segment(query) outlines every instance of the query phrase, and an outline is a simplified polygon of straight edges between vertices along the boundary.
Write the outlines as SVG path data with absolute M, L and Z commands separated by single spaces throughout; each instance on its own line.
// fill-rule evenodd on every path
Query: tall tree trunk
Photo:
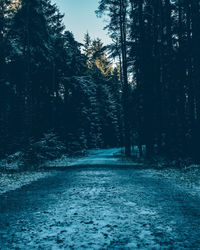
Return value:
M 26 16 L 25 34 L 24 49 L 24 55 L 26 71 L 25 72 L 25 121 L 25 132 L 24 130 L 25 137 L 25 141 L 29 142 L 28 141 L 29 139 L 32 135 L 32 119 L 33 115 L 32 104 L 32 93 L 31 74 L 31 57 L 30 38 L 30 2 L 27 3 Z
M 127 12 L 126 7 L 124 1 L 125 0 L 120 0 L 120 28 L 121 48 L 122 56 L 123 84 L 123 98 L 124 118 L 124 133 L 125 153 L 126 157 L 131 155 L 131 138 L 130 133 L 131 128 L 129 118 L 129 86 L 128 81 L 127 62 L 127 46 L 126 35 L 127 29 L 126 10 Z
M 194 91 L 195 95 L 194 99 L 195 113 L 195 124 L 193 132 L 193 144 L 194 156 L 199 159 L 200 158 L 199 154 L 200 134 L 199 128 L 200 124 L 200 76 L 199 78 L 200 72 L 200 51 L 199 47 L 200 39 L 199 27 L 200 17 L 200 1 L 198 0 L 194 0 L 196 1 L 191 1 L 192 19 L 192 47 L 193 67 Z

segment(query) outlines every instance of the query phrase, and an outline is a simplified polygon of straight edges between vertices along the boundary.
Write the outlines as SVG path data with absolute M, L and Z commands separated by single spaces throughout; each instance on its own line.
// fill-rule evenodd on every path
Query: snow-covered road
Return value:
M 109 150 L 96 153 L 96 159 L 103 159 L 104 164 L 96 165 L 94 152 L 88 167 L 80 167 L 67 169 L 45 179 L 42 179 L 14 191 L 11 191 L 0 196 L 0 249 L 21 249 L 25 250 L 38 249 L 132 249 L 200 249 L 200 197 L 198 192 L 193 192 L 177 184 L 174 178 L 166 178 L 157 174 L 156 170 L 144 169 L 140 167 L 131 167 L 128 163 L 125 167 L 113 164 L 107 165 L 105 159 L 109 164 L 109 159 L 115 160 L 113 154 L 118 153 Z

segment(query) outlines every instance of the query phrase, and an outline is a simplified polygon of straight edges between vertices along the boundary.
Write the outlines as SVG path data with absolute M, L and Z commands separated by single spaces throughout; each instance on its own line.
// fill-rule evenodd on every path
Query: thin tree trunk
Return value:
M 124 118 L 124 132 L 125 154 L 126 156 L 130 156 L 131 154 L 131 143 L 130 132 L 131 126 L 130 128 L 129 113 L 129 102 L 128 104 L 129 96 L 129 86 L 128 82 L 127 63 L 127 53 L 126 34 L 126 8 L 124 5 L 124 4 L 123 0 L 120 0 L 120 26 L 121 46 L 122 57 L 123 81 L 123 98 Z

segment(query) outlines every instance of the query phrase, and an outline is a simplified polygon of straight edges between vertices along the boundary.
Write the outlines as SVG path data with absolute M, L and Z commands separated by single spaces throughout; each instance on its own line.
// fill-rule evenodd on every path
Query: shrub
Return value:
M 38 141 L 31 139 L 30 140 L 28 145 L 24 150 L 23 155 L 24 153 L 23 162 L 23 167 L 27 169 L 28 168 L 35 167 L 39 166 L 47 160 L 52 160 L 57 158 L 61 156 L 65 151 L 65 147 L 63 143 L 61 142 L 56 134 L 52 132 L 48 132 L 50 133 L 45 133 L 43 137 Z

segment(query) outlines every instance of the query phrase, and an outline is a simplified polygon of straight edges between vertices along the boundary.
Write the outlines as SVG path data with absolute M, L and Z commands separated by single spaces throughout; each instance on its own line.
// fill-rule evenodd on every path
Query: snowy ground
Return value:
M 136 165 L 133 161 L 126 159 L 121 158 L 121 148 L 112 148 L 110 149 L 105 149 L 91 150 L 89 151 L 87 156 L 83 156 L 78 158 L 70 158 L 66 156 L 61 157 L 61 158 L 54 161 L 50 161 L 46 163 L 43 164 L 43 166 L 49 168 L 54 167 L 59 169 L 60 168 L 64 168 L 74 166 L 87 166 L 96 165 L 101 166 L 109 165 L 122 166 L 126 165 L 127 166 L 131 166 Z M 139 164 L 137 163 L 136 163 L 137 166 Z
M 200 198 L 199 191 L 193 185 L 189 186 L 184 180 L 179 182 L 177 178 L 183 176 L 170 170 L 165 172 L 140 166 L 132 166 L 128 163 L 124 162 L 116 157 L 120 150 L 115 149 L 104 151 L 93 151 L 87 159 L 80 159 L 77 167 L 69 168 L 46 178 L 40 179 L 19 189 L 0 195 L 0 249 L 4 250 L 11 249 L 83 249 L 194 249 L 200 249 Z
M 11 173 L 1 173 L 0 171 L 0 195 L 4 193 L 18 189 L 22 187 L 23 186 L 28 185 L 33 182 L 37 181 L 43 178 L 47 178 L 51 176 L 55 175 L 55 172 L 48 171 L 35 171 L 31 172 L 27 171 L 28 172 L 18 172 L 10 174 Z
M 58 159 L 44 163 L 41 167 L 42 168 L 44 167 L 50 171 L 44 171 L 40 170 L 38 171 L 34 171 L 18 172 L 21 163 L 21 159 L 20 152 L 12 155 L 8 158 L 0 161 L 0 195 L 9 191 L 13 190 L 18 189 L 26 185 L 28 185 L 35 181 L 55 175 L 57 173 L 52 171 L 53 169 L 57 169 L 57 170 L 70 167 L 93 165 L 106 165 L 104 164 L 113 165 L 133 165 L 134 163 L 127 160 L 126 161 L 116 156 L 119 156 L 121 152 L 121 149 L 117 148 L 110 149 L 92 150 L 89 151 L 87 156 L 77 157 L 73 158 L 65 155 Z M 14 170 L 13 173 L 8 172 Z M 8 169 L 10 171 L 4 171 Z

